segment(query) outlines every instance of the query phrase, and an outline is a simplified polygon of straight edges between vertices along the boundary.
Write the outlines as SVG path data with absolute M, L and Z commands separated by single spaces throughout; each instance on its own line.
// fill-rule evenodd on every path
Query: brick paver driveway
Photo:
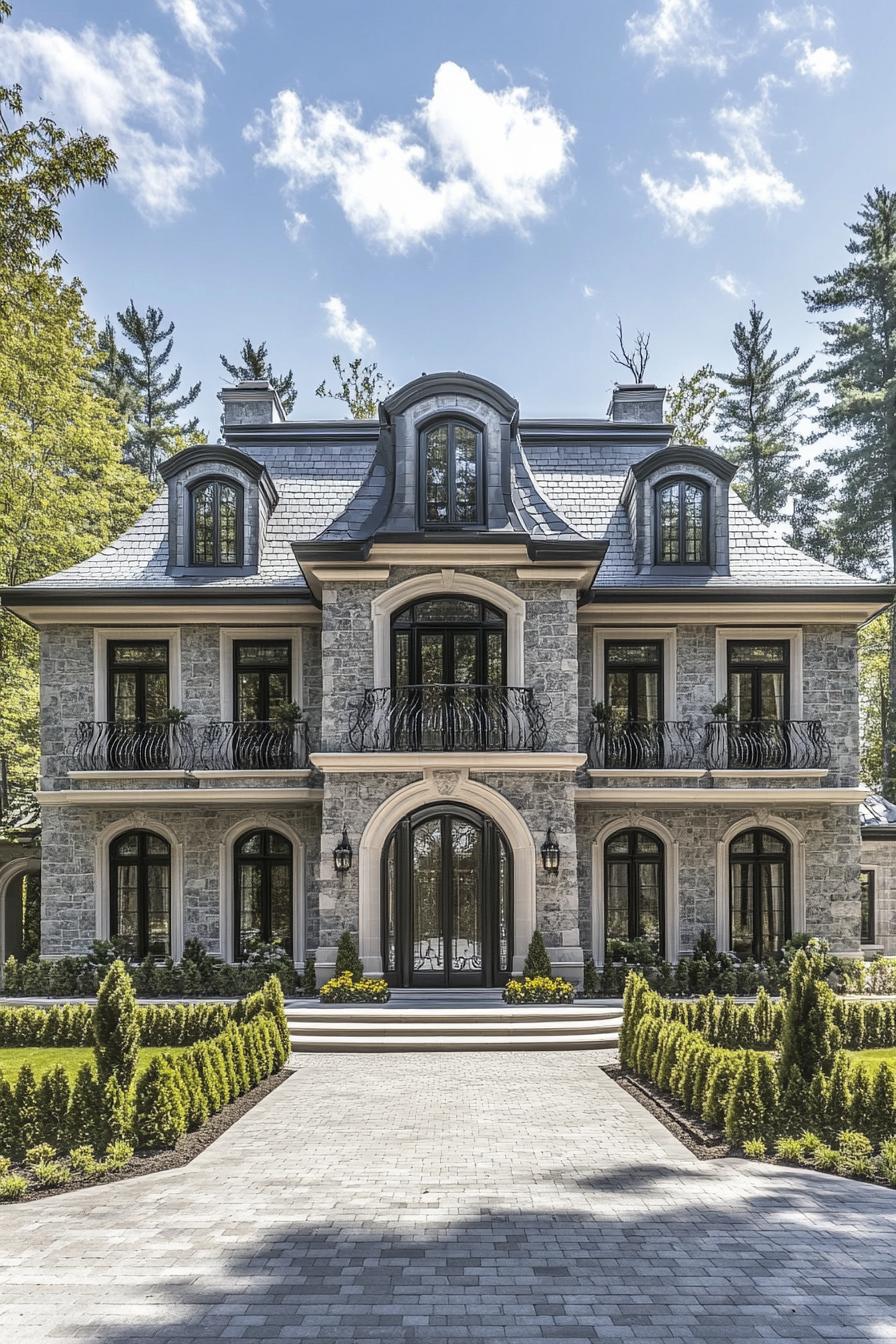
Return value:
M 146 1341 L 203 1339 L 426 1340 L 878 1340 L 896 1337 L 896 1193 L 840 1180 L 737 1162 L 699 1163 L 601 1072 L 592 1053 L 303 1056 L 293 1077 L 186 1169 L 0 1210 L 0 1340 L 14 1344 L 49 1340 Z

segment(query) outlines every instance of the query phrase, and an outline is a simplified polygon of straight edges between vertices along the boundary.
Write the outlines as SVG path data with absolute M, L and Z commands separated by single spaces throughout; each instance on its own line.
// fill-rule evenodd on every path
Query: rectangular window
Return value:
M 169 705 L 169 653 L 167 641 L 136 640 L 126 642 L 110 641 L 108 645 L 108 718 L 115 723 L 149 723 L 161 721 Z
M 876 943 L 875 920 L 875 871 L 868 869 L 862 869 L 860 875 L 861 919 L 861 929 L 860 938 L 862 944 L 872 944 Z

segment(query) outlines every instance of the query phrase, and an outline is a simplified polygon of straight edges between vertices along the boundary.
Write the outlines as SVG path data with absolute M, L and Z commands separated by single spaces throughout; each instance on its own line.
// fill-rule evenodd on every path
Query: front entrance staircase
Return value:
M 384 1005 L 323 1005 L 316 1000 L 288 999 L 286 1009 L 293 1052 L 363 1052 L 606 1049 L 616 1047 L 621 1019 L 621 1002 L 609 1000 L 578 1000 L 574 1005 L 508 1006 L 502 1002 L 500 990 L 410 990 L 394 990 L 390 1002 Z

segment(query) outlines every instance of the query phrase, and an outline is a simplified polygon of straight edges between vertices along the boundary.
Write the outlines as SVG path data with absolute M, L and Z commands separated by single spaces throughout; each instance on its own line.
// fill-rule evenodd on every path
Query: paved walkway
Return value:
M 0 1340 L 14 1344 L 62 1340 L 111 1342 L 235 1339 L 344 1341 L 595 1340 L 896 1340 L 896 1192 L 742 1162 L 699 1163 L 598 1069 L 598 1056 L 589 1053 L 309 1056 L 299 1059 L 295 1075 L 187 1168 L 0 1210 Z

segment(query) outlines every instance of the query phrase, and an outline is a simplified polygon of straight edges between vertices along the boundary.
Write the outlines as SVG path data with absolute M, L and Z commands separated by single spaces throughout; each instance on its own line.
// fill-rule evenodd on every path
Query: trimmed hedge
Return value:
M 93 1024 L 93 1007 L 87 1003 L 53 1005 L 50 1009 L 29 1005 L 0 1007 L 0 1046 L 92 1047 L 95 1043 Z M 232 1018 L 238 1006 L 221 1003 L 190 1003 L 180 1004 L 138 1005 L 137 1018 L 140 1046 L 173 1046 L 188 1045 L 221 1033 Z
M 283 1067 L 291 1049 L 281 986 L 274 976 L 263 987 L 228 1009 L 223 1005 L 194 1005 L 150 1010 L 174 1016 L 180 1039 L 153 1044 L 188 1044 L 180 1056 L 159 1055 L 133 1085 L 125 1086 L 113 1070 L 103 1084 L 94 1065 L 84 1064 L 72 1089 L 61 1066 L 47 1074 L 38 1086 L 29 1067 L 22 1066 L 14 1085 L 0 1073 L 0 1155 L 21 1160 L 29 1148 L 42 1143 L 61 1151 L 89 1145 L 95 1151 L 105 1151 L 112 1143 L 134 1139 L 145 1148 L 171 1147 L 183 1133 L 199 1127 L 212 1115 Z M 183 1041 L 187 1031 L 212 1021 L 222 1028 L 209 1038 Z M 23 1009 L 14 1012 L 42 1011 Z

